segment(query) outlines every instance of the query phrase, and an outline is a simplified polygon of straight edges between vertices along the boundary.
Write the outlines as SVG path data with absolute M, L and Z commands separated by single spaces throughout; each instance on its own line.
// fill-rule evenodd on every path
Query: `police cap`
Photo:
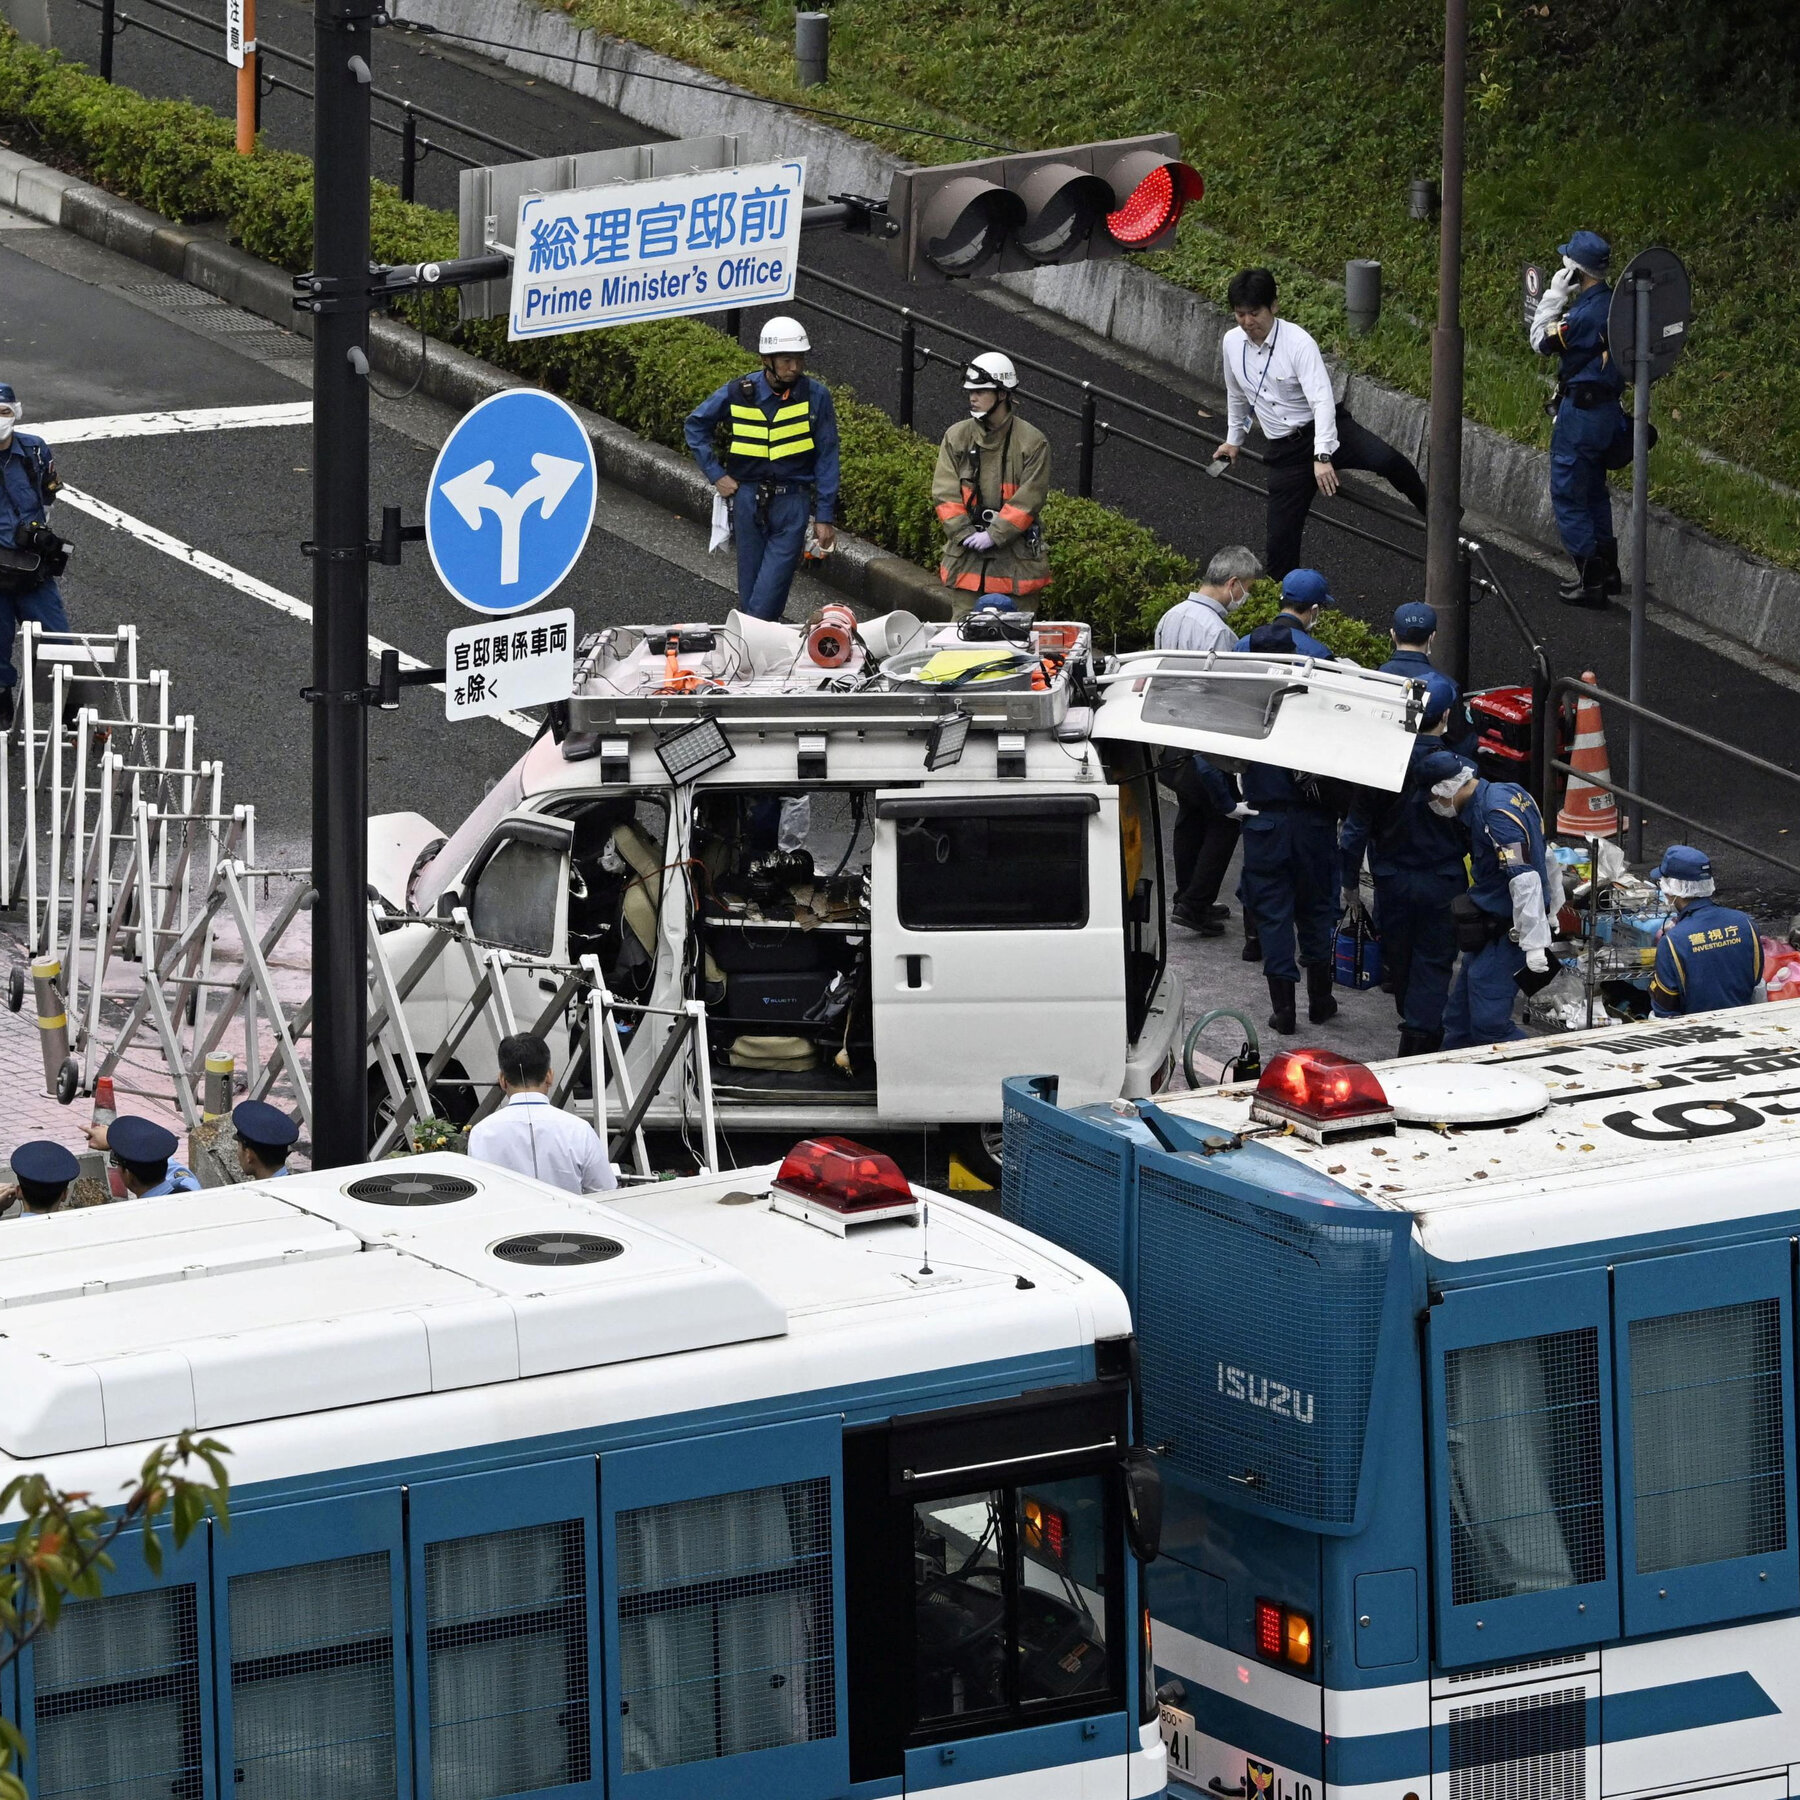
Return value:
M 1581 230 L 1574 233 L 1568 242 L 1559 246 L 1559 254 L 1567 257 L 1583 270 L 1597 277 L 1604 277 L 1608 271 L 1611 253 L 1609 243 L 1596 233 L 1588 230 Z
M 1292 610 L 1305 611 L 1315 607 L 1334 605 L 1325 577 L 1319 571 L 1311 569 L 1294 569 L 1282 578 L 1281 591 L 1284 604 Z
M 14 1177 L 22 1183 L 48 1188 L 60 1188 L 74 1181 L 79 1175 L 80 1167 L 77 1157 L 62 1145 L 46 1140 L 35 1140 L 20 1144 L 11 1154 L 11 1165 Z
M 178 1139 L 174 1133 L 148 1119 L 133 1115 L 120 1115 L 109 1126 L 107 1137 L 108 1149 L 123 1162 L 150 1167 L 167 1161 L 178 1149 Z
M 0 382 L 0 404 L 17 404 L 17 394 L 12 385 L 4 382 Z
M 1410 602 L 1398 607 L 1393 616 L 1392 626 L 1395 636 L 1403 642 L 1416 643 L 1423 642 L 1437 630 L 1438 620 L 1435 609 L 1425 602 Z
M 1713 880 L 1713 871 L 1709 857 L 1692 846 L 1677 844 L 1668 847 L 1659 865 L 1652 873 L 1652 878 L 1659 881 L 1695 882 Z
M 1246 644 L 1250 651 L 1266 654 L 1296 654 L 1296 647 L 1292 627 L 1271 621 L 1256 627 L 1247 635 Z
M 259 1151 L 284 1154 L 296 1141 L 299 1135 L 299 1127 L 289 1115 L 272 1105 L 263 1102 L 247 1101 L 236 1106 L 231 1116 L 238 1139 Z
M 1473 778 L 1475 773 L 1464 759 L 1447 750 L 1433 752 L 1421 759 L 1417 767 L 1418 775 L 1433 787 L 1454 778 Z

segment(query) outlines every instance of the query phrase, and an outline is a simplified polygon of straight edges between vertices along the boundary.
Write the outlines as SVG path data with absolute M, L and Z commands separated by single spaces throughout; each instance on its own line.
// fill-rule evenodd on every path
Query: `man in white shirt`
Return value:
M 1337 470 L 1347 468 L 1377 473 L 1424 515 L 1427 491 L 1414 466 L 1398 451 L 1354 420 L 1346 407 L 1335 403 L 1330 376 L 1315 340 L 1303 328 L 1277 316 L 1277 285 L 1269 269 L 1248 269 L 1232 277 L 1226 297 L 1238 323 L 1223 339 L 1222 360 L 1228 407 L 1228 433 L 1215 456 L 1235 460 L 1254 420 L 1269 442 L 1266 559 L 1269 573 L 1278 580 L 1298 565 L 1303 529 L 1315 493 L 1332 496 L 1339 487 Z
M 593 1126 L 550 1103 L 551 1057 L 543 1037 L 522 1033 L 504 1038 L 498 1047 L 499 1085 L 506 1098 L 503 1106 L 475 1125 L 468 1136 L 470 1157 L 531 1177 L 573 1194 L 608 1192 L 617 1186 L 617 1175 Z
M 1164 613 L 1156 629 L 1154 643 L 1156 649 L 1191 651 L 1234 650 L 1238 634 L 1227 622 L 1228 614 L 1246 600 L 1263 567 L 1254 552 L 1242 545 L 1228 545 L 1214 554 L 1197 589 Z

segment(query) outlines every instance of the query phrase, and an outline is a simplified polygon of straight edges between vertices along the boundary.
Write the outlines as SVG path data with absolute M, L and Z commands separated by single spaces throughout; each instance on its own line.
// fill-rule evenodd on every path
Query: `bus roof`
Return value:
M 0 1224 L 0 1461 L 77 1456 L 200 1430 L 329 1413 L 346 1427 L 304 1434 L 311 1468 L 350 1466 L 337 1436 L 425 1453 L 637 1418 L 1076 1347 L 1130 1331 L 1124 1296 L 1104 1277 L 1046 1243 L 958 1202 L 920 1193 L 929 1215 L 830 1229 L 774 1209 L 772 1165 L 580 1199 L 458 1155 L 439 1154 Z M 294 1473 L 295 1434 L 287 1432 L 283 1473 Z
M 1793 1161 L 1800 1152 L 1800 1004 L 1790 1001 L 1371 1065 L 1404 1116 L 1394 1130 L 1316 1144 L 1279 1126 L 1254 1125 L 1249 1116 L 1254 1082 L 1169 1099 L 1166 1111 L 1229 1131 L 1245 1131 L 1309 1170 L 1316 1195 L 1321 1174 L 1365 1204 L 1412 1214 L 1422 1247 L 1438 1263 L 1467 1263 L 1800 1213 Z M 1476 1090 L 1457 1070 L 1501 1071 L 1535 1109 L 1501 1123 L 1449 1127 L 1430 1119 L 1429 1094 Z

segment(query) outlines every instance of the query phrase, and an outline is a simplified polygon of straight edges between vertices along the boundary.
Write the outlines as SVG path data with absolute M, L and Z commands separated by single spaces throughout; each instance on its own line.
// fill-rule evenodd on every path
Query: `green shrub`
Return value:
M 1394 653 L 1388 637 L 1359 620 L 1335 609 L 1323 609 L 1311 632 L 1337 655 L 1369 668 L 1378 667 Z M 1241 636 L 1274 619 L 1280 608 L 1280 587 L 1274 580 L 1265 577 L 1256 582 L 1249 598 L 1230 615 L 1230 622 Z

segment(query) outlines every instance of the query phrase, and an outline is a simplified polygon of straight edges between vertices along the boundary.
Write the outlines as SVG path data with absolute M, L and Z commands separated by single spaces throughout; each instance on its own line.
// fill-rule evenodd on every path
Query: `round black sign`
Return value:
M 1634 257 L 1615 283 L 1608 319 L 1608 341 L 1612 361 L 1629 383 L 1636 378 L 1638 288 L 1646 284 L 1649 289 L 1649 321 L 1650 379 L 1655 382 L 1672 369 L 1687 341 L 1691 318 L 1691 285 L 1685 266 L 1672 251 L 1654 246 Z

